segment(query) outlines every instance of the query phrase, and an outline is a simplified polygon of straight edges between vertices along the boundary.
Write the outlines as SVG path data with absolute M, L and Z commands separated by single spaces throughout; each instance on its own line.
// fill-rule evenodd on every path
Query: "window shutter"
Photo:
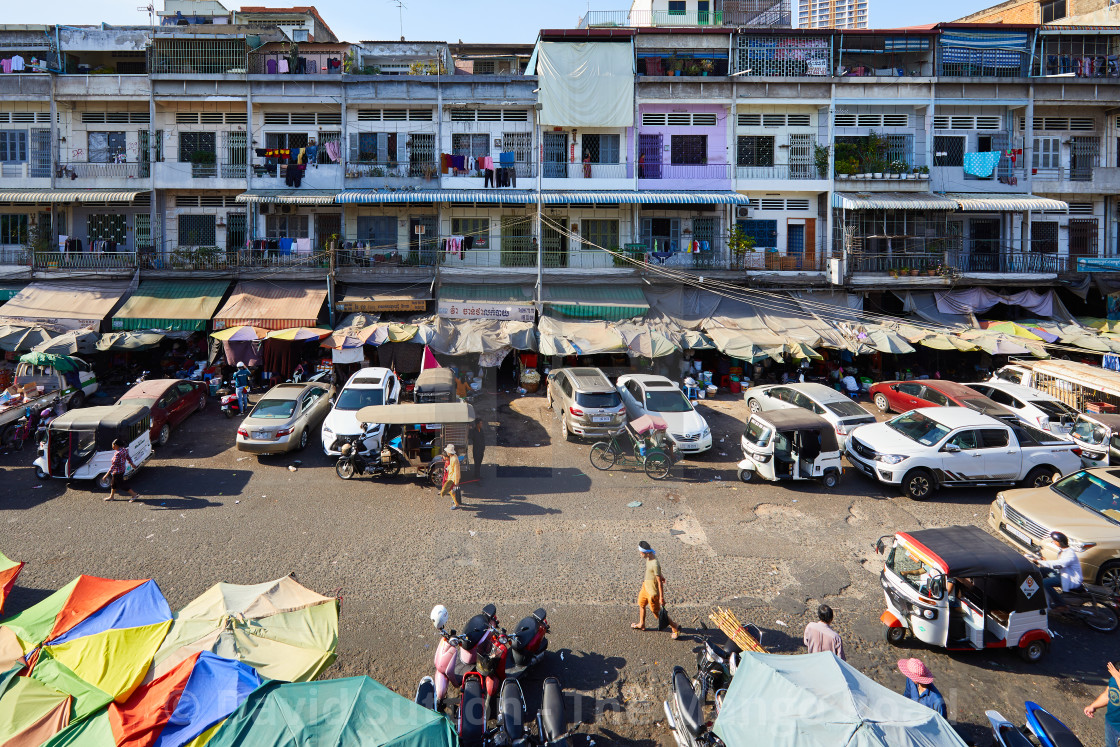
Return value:
M 357 133 L 349 133 L 349 162 L 356 163 L 359 161 L 359 137 Z

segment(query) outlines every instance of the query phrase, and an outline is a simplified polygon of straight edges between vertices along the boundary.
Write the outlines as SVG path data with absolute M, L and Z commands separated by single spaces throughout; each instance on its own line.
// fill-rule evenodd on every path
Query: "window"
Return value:
M 126 150 L 126 137 L 124 132 L 88 132 L 88 162 L 93 163 L 124 163 Z
M 216 215 L 192 215 L 178 215 L 178 246 L 216 246 Z
M 1051 23 L 1066 17 L 1066 0 L 1053 0 L 1041 3 L 1042 23 Z
M 684 15 L 686 12 L 686 0 L 669 0 L 668 5 L 668 15 Z
M 963 166 L 964 143 L 965 137 L 934 136 L 934 166 Z
M 737 146 L 737 166 L 748 166 L 769 167 L 774 165 L 774 137 L 750 136 L 739 136 Z
M 209 154 L 212 158 L 216 152 L 216 132 L 180 132 L 179 137 L 179 162 L 195 162 L 195 154 Z
M 90 214 L 87 218 L 87 241 L 104 240 L 112 241 L 123 245 L 127 240 L 127 219 L 126 215 L 102 214 Z
M 707 163 L 707 135 L 672 135 L 671 140 L 671 164 L 691 164 L 695 165 Z
M 1006 448 L 1009 443 L 1008 431 L 1001 429 L 982 429 L 980 432 L 982 439 L 982 448 L 988 449 L 997 448 Z
M 938 391 L 928 387 L 924 387 L 923 394 L 921 398 L 938 406 L 951 406 L 952 403 L 949 400 L 945 395 Z
M 435 144 L 435 133 L 410 133 L 407 143 L 409 154 L 410 177 L 423 176 L 427 173 L 433 173 L 436 169 Z
M 1043 222 L 1031 222 L 1031 249 L 1034 251 L 1051 254 L 1057 254 L 1058 250 L 1058 242 L 1059 224 L 1055 221 L 1047 221 Z
M 586 219 L 582 221 L 583 238 L 595 246 L 611 250 L 617 250 L 620 246 L 619 220 L 596 220 Z
M 451 222 L 451 235 L 475 237 L 473 247 L 478 248 L 487 248 L 489 244 L 489 218 L 453 218 Z
M 898 392 L 902 394 L 914 397 L 919 397 L 923 387 L 919 384 L 911 382 L 906 382 L 898 385 Z
M 967 430 L 956 433 L 947 443 L 956 446 L 963 451 L 974 450 L 980 448 L 980 431 L 972 430 Z
M 464 156 L 471 159 L 490 155 L 489 135 L 485 133 L 470 134 L 466 133 L 452 134 L 452 151 L 454 155 Z
M 29 215 L 0 214 L 0 245 L 26 245 L 28 241 L 28 235 Z
M 266 217 L 266 238 L 271 239 L 289 238 L 293 239 L 304 238 L 310 238 L 309 227 L 309 216 L 303 215 L 279 215 L 271 214 Z
M 269 149 L 296 149 L 308 147 L 308 133 L 266 133 L 265 138 L 265 146 Z
M 0 131 L 0 162 L 25 162 L 27 159 L 27 135 L 26 131 Z
M 593 163 L 606 164 L 616 164 L 620 162 L 620 136 L 616 134 L 585 134 L 582 139 L 583 154 Z
M 1056 169 L 1060 167 L 1060 138 L 1053 137 L 1033 138 L 1032 168 L 1041 169 Z

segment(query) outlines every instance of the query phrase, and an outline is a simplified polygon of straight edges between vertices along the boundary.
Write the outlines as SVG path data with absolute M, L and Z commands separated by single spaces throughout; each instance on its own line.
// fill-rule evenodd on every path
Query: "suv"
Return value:
M 547 379 L 547 398 L 549 409 L 559 408 L 561 432 L 565 440 L 572 440 L 572 436 L 611 436 L 619 433 L 625 428 L 625 410 L 618 392 L 599 368 L 581 367 L 556 369 L 549 373 Z
M 352 375 L 334 400 L 332 408 L 322 425 L 321 437 L 324 453 L 329 456 L 339 456 L 342 440 L 360 433 L 360 424 L 357 417 L 357 411 L 368 406 L 394 404 L 398 403 L 401 386 L 396 376 L 390 369 L 379 367 L 362 368 Z M 371 424 L 371 428 L 367 430 L 368 438 L 374 439 L 371 449 L 380 449 L 380 438 L 385 426 Z
M 1057 555 L 1057 549 L 1049 538 L 1051 531 L 1061 531 L 1067 535 L 1071 547 L 1079 558 L 1085 580 L 1108 588 L 1115 594 L 1120 594 L 1120 470 L 1112 467 L 1078 471 L 1046 487 L 1000 492 L 991 506 L 988 521 L 990 527 L 1015 545 L 1052 559 Z
M 902 413 L 913 409 L 938 406 L 958 406 L 967 408 L 1012 424 L 1019 423 L 1019 418 L 1015 413 L 965 385 L 944 380 L 924 379 L 905 381 L 891 381 L 876 383 L 870 389 L 870 395 L 877 408 L 886 413 L 892 411 Z
M 876 422 L 875 416 L 843 394 L 825 385 L 813 383 L 786 384 L 751 387 L 744 392 L 744 398 L 751 413 L 780 409 L 801 408 L 809 410 L 824 418 L 833 426 L 837 434 L 839 444 L 842 450 L 848 434 L 857 426 Z
M 1053 396 L 1032 388 L 999 380 L 973 383 L 965 385 L 972 389 L 1015 412 L 1024 422 L 1054 433 L 1065 434 L 1069 433 L 1078 417 L 1078 411 Z

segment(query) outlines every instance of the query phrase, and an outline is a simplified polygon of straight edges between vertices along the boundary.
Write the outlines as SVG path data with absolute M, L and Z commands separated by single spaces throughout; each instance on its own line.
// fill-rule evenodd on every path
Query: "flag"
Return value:
M 425 370 L 433 368 L 442 368 L 427 345 L 425 346 L 423 355 L 422 366 L 422 370 Z

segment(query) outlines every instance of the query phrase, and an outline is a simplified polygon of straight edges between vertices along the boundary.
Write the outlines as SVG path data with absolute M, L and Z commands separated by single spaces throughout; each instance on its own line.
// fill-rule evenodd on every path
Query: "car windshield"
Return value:
M 981 412 L 1001 412 L 1001 408 L 995 403 L 989 400 L 974 398 L 963 398 L 959 401 L 965 406 Z
M 583 407 L 592 408 L 614 408 L 619 406 L 621 402 L 619 394 L 613 391 L 611 392 L 598 392 L 594 393 L 584 392 L 577 392 L 575 399 L 577 404 Z
M 340 393 L 334 406 L 336 410 L 355 411 L 368 406 L 378 406 L 383 404 L 383 390 L 376 388 L 347 388 Z
M 279 399 L 268 399 L 266 398 L 259 401 L 250 414 L 250 418 L 263 419 L 287 419 L 291 417 L 294 412 L 295 406 L 295 400 Z
M 1034 406 L 1052 418 L 1062 418 L 1075 417 L 1078 411 L 1061 402 L 1045 400 L 1033 400 L 1029 403 Z
M 1070 500 L 1115 522 L 1120 524 L 1120 488 L 1087 471 L 1079 471 L 1060 480 L 1052 485 L 1051 489 Z
M 1084 443 L 1092 445 L 1103 445 L 1108 439 L 1108 429 L 1101 425 L 1087 419 L 1083 416 L 1079 416 L 1073 427 L 1070 435 L 1077 440 Z
M 945 437 L 949 432 L 948 428 L 921 413 L 912 411 L 894 418 L 887 423 L 888 427 L 910 439 L 925 446 L 930 446 L 937 443 Z
M 692 411 L 693 407 L 681 391 L 675 389 L 662 391 L 646 391 L 646 410 L 653 412 L 685 412 Z
M 941 576 L 940 570 L 927 564 L 909 548 L 903 545 L 896 545 L 892 550 L 887 558 L 886 567 L 905 581 L 908 585 L 921 594 L 939 599 L 942 595 L 941 589 L 930 589 L 930 581 Z
M 748 423 L 744 435 L 747 441 L 758 447 L 763 447 L 768 444 L 773 432 L 771 428 L 765 424 L 753 418 Z
M 854 402 L 848 401 L 833 402 L 825 403 L 826 408 L 836 415 L 842 417 L 865 416 L 869 414 L 864 408 Z

